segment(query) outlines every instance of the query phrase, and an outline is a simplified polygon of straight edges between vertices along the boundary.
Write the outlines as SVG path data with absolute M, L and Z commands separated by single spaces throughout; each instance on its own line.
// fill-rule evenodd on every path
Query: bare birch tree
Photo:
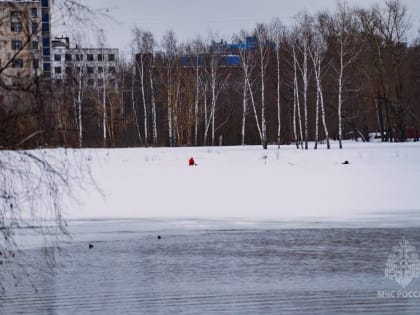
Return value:
M 260 85 L 261 91 L 261 142 L 263 149 L 267 149 L 267 129 L 266 114 L 265 91 L 265 86 L 266 70 L 268 62 L 268 55 L 270 47 L 269 38 L 269 31 L 267 25 L 261 24 L 257 24 L 254 33 L 257 39 L 258 43 L 259 60 L 261 87 Z
M 306 13 L 298 15 L 299 30 L 298 34 L 299 42 L 297 42 L 296 49 L 300 50 L 303 60 L 301 65 L 298 61 L 297 63 L 298 69 L 299 69 L 302 77 L 303 85 L 303 99 L 304 121 L 304 146 L 307 151 L 308 147 L 308 140 L 309 136 L 308 125 L 308 90 L 309 82 L 308 53 L 310 40 L 311 30 L 311 17 Z
M 310 55 L 313 65 L 315 75 L 316 87 L 316 98 L 315 131 L 315 142 L 314 147 L 315 151 L 318 147 L 319 135 L 319 112 L 321 109 L 321 117 L 325 136 L 327 145 L 327 149 L 330 149 L 329 134 L 326 121 L 325 112 L 324 96 L 323 91 L 322 80 L 324 73 L 322 66 L 324 62 L 325 56 L 327 49 L 327 44 L 326 42 L 320 26 L 316 24 L 314 27 L 311 44 L 309 51 Z
M 345 86 L 345 77 L 347 68 L 351 65 L 358 54 L 354 45 L 353 46 L 354 34 L 354 30 L 357 29 L 357 24 L 356 17 L 353 11 L 348 8 L 346 2 L 343 2 L 338 4 L 338 10 L 333 20 L 334 35 L 335 35 L 337 42 L 338 67 L 333 62 L 333 68 L 337 74 L 338 92 L 337 108 L 338 116 L 338 132 L 339 148 L 342 149 L 343 129 L 343 105 L 344 101 L 343 97 L 343 93 Z
M 276 92 L 277 100 L 277 143 L 278 149 L 280 149 L 281 139 L 281 97 L 280 90 L 281 92 L 280 60 L 280 55 L 281 47 L 285 31 L 285 27 L 278 18 L 272 21 L 271 28 L 271 36 L 273 40 L 274 46 L 275 44 L 276 62 L 277 88 Z
M 303 134 L 301 114 L 300 99 L 300 94 L 298 72 L 298 59 L 297 50 L 296 46 L 298 45 L 296 30 L 290 35 L 291 47 L 291 51 L 293 62 L 293 104 L 294 102 L 293 111 L 293 129 L 296 146 L 298 149 L 301 145 L 302 150 L 303 148 Z M 297 131 L 297 122 L 299 127 L 299 134 Z
M 177 49 L 177 41 L 173 30 L 170 30 L 165 33 L 161 45 L 164 51 L 165 55 L 166 79 L 167 100 L 168 122 L 168 132 L 169 146 L 174 146 L 175 144 L 174 138 L 173 117 L 173 69 L 175 62 L 176 55 Z
M 239 45 L 240 64 L 243 75 L 243 79 L 242 116 L 241 140 L 241 144 L 245 145 L 246 124 L 246 120 L 248 111 L 248 98 L 250 98 L 253 111 L 259 136 L 261 141 L 263 138 L 255 101 L 254 94 L 254 83 L 252 77 L 255 70 L 255 66 L 254 53 L 251 46 L 250 48 L 246 42 L 247 39 L 250 35 L 244 31 L 241 31 L 238 39 Z

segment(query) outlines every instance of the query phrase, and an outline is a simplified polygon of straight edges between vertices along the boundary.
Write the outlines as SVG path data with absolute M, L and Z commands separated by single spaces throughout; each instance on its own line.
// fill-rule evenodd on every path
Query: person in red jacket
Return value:
M 189 166 L 196 166 L 197 165 L 194 160 L 193 157 L 190 157 L 189 162 Z

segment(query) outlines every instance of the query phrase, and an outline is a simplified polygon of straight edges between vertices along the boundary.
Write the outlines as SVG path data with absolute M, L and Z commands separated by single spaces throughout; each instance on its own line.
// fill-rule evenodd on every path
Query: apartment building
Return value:
M 116 71 L 119 53 L 119 49 L 109 48 L 79 48 L 81 47 L 70 48 L 70 43 L 68 38 L 57 38 L 52 41 L 52 78 L 57 82 L 70 78 L 79 79 L 83 79 L 87 86 L 92 87 L 102 87 L 104 83 L 116 85 Z
M 0 1 L 0 79 L 3 84 L 8 85 L 19 85 L 24 84 L 37 77 L 43 76 L 50 77 L 51 73 L 51 53 L 50 49 L 51 45 L 50 34 L 51 23 L 50 14 L 50 0 L 14 0 Z

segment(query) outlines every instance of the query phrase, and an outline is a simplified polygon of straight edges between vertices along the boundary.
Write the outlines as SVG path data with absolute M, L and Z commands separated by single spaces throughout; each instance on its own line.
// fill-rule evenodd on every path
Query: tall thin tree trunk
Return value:
M 204 91 L 204 128 L 204 138 L 203 145 L 205 146 L 207 145 L 208 129 L 209 124 L 208 121 L 207 101 L 207 84 L 205 84 Z
M 199 111 L 199 66 L 198 64 L 199 58 L 198 54 L 196 57 L 196 88 L 195 107 L 194 111 L 195 117 L 195 122 L 194 120 L 195 125 L 194 130 L 194 145 L 197 146 L 198 146 L 198 131 Z
M 79 134 L 79 147 L 82 148 L 83 146 L 83 133 L 82 114 L 82 79 L 83 78 L 79 77 L 78 96 L 78 101 L 77 99 L 78 107 L 78 116 Z
M 318 89 L 317 88 L 316 95 L 316 108 L 315 127 L 315 140 L 314 149 L 316 150 L 318 145 L 319 137 L 319 108 L 320 98 Z M 316 75 L 317 85 L 318 87 L 318 79 L 319 81 L 318 75 Z
M 247 105 L 247 87 L 246 78 L 244 78 L 243 95 L 243 108 L 242 121 L 241 140 L 241 145 L 245 145 L 245 137 L 246 123 Z
M 107 120 L 106 105 L 106 84 L 104 79 L 103 92 L 102 98 L 103 104 L 103 146 L 106 147 L 107 143 L 107 133 L 106 124 Z
M 173 137 L 173 120 L 172 116 L 173 112 L 172 105 L 172 93 L 171 88 L 172 90 L 171 81 L 171 77 L 169 67 L 168 70 L 168 91 L 167 89 L 168 95 L 167 94 L 168 100 L 168 120 L 169 146 L 172 147 L 174 146 Z
M 211 85 L 212 91 L 212 101 L 211 116 L 212 132 L 211 141 L 211 145 L 214 146 L 215 144 L 215 119 L 216 99 L 216 73 L 213 73 L 213 69 L 212 71 L 212 87 Z
M 152 65 L 149 71 L 150 83 L 151 93 L 152 113 L 152 124 L 153 140 L 153 144 L 156 146 L 158 142 L 158 138 L 157 121 L 156 105 L 155 96 L 155 87 L 153 77 L 153 65 Z
M 307 151 L 308 147 L 308 112 L 307 103 L 308 83 L 308 68 L 307 61 L 308 49 L 308 45 L 306 36 L 305 34 L 303 57 L 304 57 L 303 72 L 304 95 L 304 124 L 305 148 Z
M 121 93 L 120 106 L 121 118 L 122 124 L 122 128 L 125 129 L 125 117 L 124 100 L 124 96 L 125 80 L 125 76 L 124 67 L 120 67 L 122 68 L 122 81 L 120 87 Z
M 343 55 L 344 53 L 343 48 L 344 50 L 343 44 L 343 40 L 341 37 L 340 44 L 340 66 L 338 84 L 338 132 L 339 148 L 342 149 L 342 92 L 343 76 L 344 66 Z
M 265 78 L 265 77 L 264 56 L 261 52 L 260 68 L 261 66 L 261 119 L 262 139 L 262 143 L 263 149 L 267 149 L 267 139 L 266 128 L 265 107 Z
M 278 122 L 277 135 L 277 141 L 278 149 L 280 149 L 281 139 L 281 118 L 280 89 L 280 55 L 279 51 L 280 47 L 277 47 L 276 53 L 277 67 L 277 118 Z
M 293 46 L 294 66 L 294 78 L 296 102 L 296 107 L 298 119 L 299 127 L 299 133 L 300 137 L 298 142 L 301 146 L 302 150 L 303 148 L 303 136 L 302 123 L 300 106 L 299 87 L 297 73 L 297 61 L 296 54 L 294 46 Z
M 248 86 L 248 90 L 250 94 L 252 107 L 253 109 L 254 115 L 256 122 L 257 128 L 260 138 L 261 143 L 263 143 L 263 136 L 259 121 L 259 120 L 256 108 L 254 96 L 253 92 L 249 79 L 247 81 Z
M 299 148 L 298 138 L 297 133 L 297 126 L 296 122 L 297 110 L 297 95 L 295 79 L 294 78 L 293 91 L 293 133 L 296 147 Z
M 143 105 L 144 119 L 144 143 L 146 147 L 148 144 L 148 117 L 146 100 L 145 91 L 144 72 L 144 64 L 143 55 L 141 52 L 140 57 L 140 79 L 142 98 Z
M 132 79 L 131 94 L 131 99 L 132 109 L 134 114 L 135 124 L 137 132 L 138 139 L 141 146 L 143 143 L 143 142 L 140 129 L 136 107 L 136 101 L 134 95 L 135 74 L 135 69 L 134 72 Z
M 297 126 L 296 122 L 297 114 L 297 100 L 299 96 L 298 97 L 297 82 L 297 67 L 296 62 L 297 64 L 294 45 L 293 48 L 293 65 L 294 71 L 293 90 L 293 131 L 295 143 L 297 148 L 299 148 L 299 145 L 297 131 Z

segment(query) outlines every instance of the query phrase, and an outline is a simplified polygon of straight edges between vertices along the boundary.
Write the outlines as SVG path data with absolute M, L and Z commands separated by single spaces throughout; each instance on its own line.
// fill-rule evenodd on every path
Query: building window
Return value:
M 22 41 L 20 40 L 12 40 L 11 43 L 11 49 L 14 50 L 18 50 L 22 49 L 23 45 Z
M 42 8 L 42 22 L 45 23 L 49 23 L 49 12 L 47 8 Z
M 54 71 L 55 71 L 56 74 L 61 74 L 62 72 L 62 68 L 60 67 L 55 67 Z
M 103 67 L 98 67 L 98 73 L 103 73 L 104 71 Z
M 115 61 L 115 55 L 113 54 L 109 54 L 108 57 L 108 61 Z
M 43 55 L 46 56 L 50 56 L 50 48 L 45 48 L 44 46 L 43 51 Z
M 87 60 L 90 61 L 94 61 L 94 55 L 92 54 L 88 54 L 87 56 Z
M 88 81 L 88 85 L 90 86 L 94 86 L 95 81 L 93 79 L 89 79 Z
M 98 86 L 103 86 L 104 84 L 104 80 L 103 79 L 99 79 L 98 82 Z
M 39 45 L 38 41 L 32 41 L 32 49 L 34 50 L 38 50 L 39 49 Z
M 61 62 L 61 55 L 57 54 L 55 54 L 54 57 L 54 61 L 59 62 Z
M 72 61 L 72 55 L 70 54 L 65 54 L 65 61 Z
M 93 74 L 94 72 L 94 68 L 92 67 L 87 67 L 87 71 L 89 74 Z
M 103 61 L 103 54 L 98 54 L 97 59 L 99 61 Z
M 34 22 L 32 22 L 32 33 L 36 33 L 38 30 L 38 23 Z
M 47 0 L 42 0 L 41 3 L 42 7 L 49 7 L 49 1 Z
M 72 73 L 72 68 L 70 67 L 65 67 L 65 71 L 66 75 L 71 75 Z
M 13 68 L 23 68 L 23 59 L 14 59 L 12 65 Z
M 11 19 L 13 22 L 20 21 L 21 17 L 22 13 L 21 15 L 21 11 L 11 11 Z
M 20 22 L 11 22 L 11 32 L 21 32 L 22 30 L 22 23 Z
M 44 72 L 50 72 L 51 70 L 51 64 L 49 63 L 45 63 L 44 62 L 43 67 Z
M 81 54 L 77 54 L 76 57 L 76 61 L 82 61 L 83 59 L 83 55 Z
M 49 32 L 49 23 L 42 23 L 42 31 L 45 32 Z
M 38 69 L 39 67 L 39 60 L 37 59 L 33 59 L 33 69 Z
M 32 18 L 34 18 L 38 17 L 38 12 L 37 8 L 33 7 L 32 9 L 31 7 L 31 14 Z
M 43 40 L 43 46 L 46 47 L 50 47 L 50 38 L 48 37 L 44 37 Z

